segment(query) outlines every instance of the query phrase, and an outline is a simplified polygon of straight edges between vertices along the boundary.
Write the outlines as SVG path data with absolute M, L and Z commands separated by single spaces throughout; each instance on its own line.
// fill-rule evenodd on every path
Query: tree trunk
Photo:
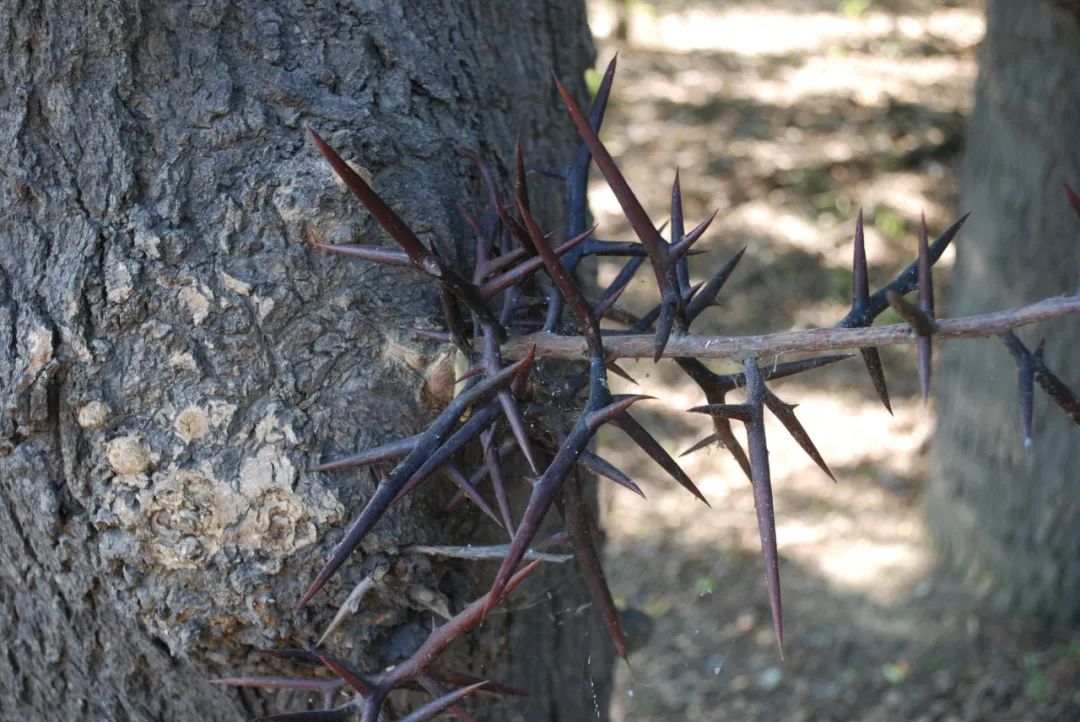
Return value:
M 0 402 L 0 639 L 0 719 L 235 720 L 265 710 L 266 699 L 206 684 L 215 675 L 266 672 L 258 647 L 311 645 L 351 586 L 374 568 L 387 569 L 386 581 L 329 647 L 372 671 L 398 660 L 421 641 L 442 598 L 454 612 L 484 590 L 469 567 L 398 553 L 400 544 L 471 542 L 473 517 L 448 522 L 435 513 L 446 494 L 432 493 L 390 514 L 310 609 L 292 611 L 330 546 L 373 488 L 371 471 L 315 475 L 304 470 L 322 458 L 413 434 L 433 410 L 430 369 L 445 361 L 436 345 L 414 339 L 409 327 L 439 322 L 435 288 L 411 269 L 378 267 L 315 252 L 310 241 L 390 243 L 338 182 L 304 136 L 307 123 L 374 178 L 374 184 L 418 233 L 453 258 L 469 236 L 455 205 L 477 199 L 475 173 L 458 149 L 473 149 L 489 160 L 509 158 L 518 133 L 533 163 L 551 166 L 571 157 L 576 139 L 554 92 L 551 71 L 584 97 L 582 73 L 593 56 L 581 2 L 546 0 L 399 3 L 392 0 L 176 3 L 150 0 L 0 0 Z M 587 597 L 582 584 L 561 584 L 569 568 L 548 571 L 544 591 L 511 596 L 514 613 L 496 615 L 466 653 L 474 666 L 538 695 L 524 704 L 489 708 L 490 719 L 578 720 L 594 717 L 593 681 L 603 706 L 609 654 L 594 651 L 591 674 L 583 678 L 589 617 L 574 613 Z M 550 186 L 534 200 L 549 228 L 556 228 L 559 194 Z
M 1018 304 L 1053 293 L 1071 293 L 1077 288 L 1080 220 L 1066 202 L 1062 182 L 1080 187 L 1080 2 L 1062 0 L 1021 3 L 991 0 L 969 135 L 962 206 L 973 213 L 960 239 L 948 310 L 950 316 Z M 942 348 L 936 399 L 939 417 L 927 503 L 929 521 L 946 554 L 967 571 L 975 583 L 1005 607 L 1024 613 L 1065 620 L 1080 618 L 1080 494 L 1077 486 L 1080 455 L 1076 426 L 1037 390 L 1032 454 L 1026 454 L 1019 424 L 1015 365 L 1000 341 L 954 343 Z M 1032 349 L 1045 334 L 1047 363 L 1075 389 L 1078 383 L 1076 351 L 1080 342 L 1080 326 L 1069 318 L 1020 334 Z

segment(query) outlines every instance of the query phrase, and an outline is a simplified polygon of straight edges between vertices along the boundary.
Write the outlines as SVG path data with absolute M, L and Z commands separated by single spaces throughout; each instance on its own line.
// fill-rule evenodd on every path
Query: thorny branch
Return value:
M 503 200 L 495 171 L 471 152 L 487 197 L 482 214 L 461 213 L 476 236 L 472 268 L 454 269 L 435 245 L 426 246 L 396 212 L 313 130 L 311 136 L 320 153 L 399 248 L 317 245 L 363 262 L 416 267 L 438 285 L 446 330 L 417 330 L 421 335 L 455 344 L 468 363 L 459 392 L 422 432 L 406 439 L 325 461 L 310 469 L 316 474 L 396 459 L 299 601 L 301 607 L 319 593 L 391 507 L 437 476 L 445 476 L 460 489 L 448 510 L 468 500 L 508 534 L 509 544 L 491 548 L 404 546 L 403 553 L 450 554 L 500 563 L 490 591 L 435 628 L 413 654 L 390 668 L 364 672 L 345 660 L 315 650 L 269 650 L 270 655 L 298 664 L 328 668 L 337 678 L 272 676 L 220 678 L 217 684 L 321 692 L 324 708 L 266 718 L 299 720 L 382 719 L 386 699 L 398 689 L 425 690 L 433 699 L 400 719 L 421 722 L 448 710 L 462 720 L 472 719 L 458 704 L 473 692 L 515 696 L 523 692 L 439 668 L 440 655 L 506 599 L 542 563 L 575 558 L 619 655 L 629 655 L 618 611 L 603 572 L 597 545 L 600 530 L 580 483 L 579 466 L 646 497 L 630 476 L 588 449 L 597 431 L 606 424 L 614 425 L 693 496 L 709 502 L 675 460 L 629 410 L 651 396 L 611 394 L 607 373 L 627 376 L 616 360 L 630 358 L 673 359 L 701 390 L 707 403 L 688 411 L 710 415 L 714 432 L 683 454 L 715 443 L 727 448 L 751 481 L 775 633 L 780 655 L 784 654 L 778 546 L 764 418 L 766 408 L 830 479 L 834 476 L 790 404 L 780 399 L 766 383 L 846 359 L 834 354 L 778 363 L 781 354 L 859 349 L 881 403 L 892 409 L 877 348 L 915 343 L 923 397 L 929 394 L 933 340 L 999 335 L 1016 362 L 1024 445 L 1031 449 L 1032 399 L 1035 382 L 1079 425 L 1080 403 L 1068 386 L 1045 365 L 1041 345 L 1032 353 L 1011 329 L 1080 312 L 1080 295 L 1049 298 L 1029 306 L 955 319 L 935 319 L 932 268 L 963 225 L 963 216 L 931 243 L 923 219 L 916 260 L 880 289 L 870 293 L 861 211 L 855 221 L 851 310 L 833 327 L 738 337 L 694 336 L 691 324 L 713 305 L 746 249 L 726 261 L 701 285 L 691 287 L 688 260 L 716 213 L 685 233 L 680 175 L 673 182 L 669 238 L 655 226 L 598 135 L 616 69 L 611 61 L 587 116 L 557 78 L 554 83 L 583 142 L 570 165 L 540 172 L 564 183 L 567 203 L 566 241 L 549 241 L 530 209 L 527 166 L 519 143 L 514 154 L 512 204 Z M 640 242 L 598 240 L 587 226 L 586 186 L 590 163 L 599 167 Z M 617 299 L 647 260 L 651 265 L 659 296 L 658 305 L 640 319 L 617 308 Z M 622 269 L 596 300 L 588 298 L 573 277 L 582 258 L 597 255 L 625 259 Z M 522 478 L 508 464 L 517 453 L 531 470 L 529 503 L 515 516 L 506 486 Z M 353 590 L 317 645 L 321 645 L 347 613 L 355 612 L 375 583 L 369 576 Z M 565 530 L 532 547 L 553 506 L 559 512 Z M 724 358 L 740 363 L 742 373 L 719 374 L 703 361 Z M 907 323 L 873 327 L 874 320 L 891 305 Z M 537 358 L 566 361 L 562 375 L 535 367 Z M 747 453 L 735 435 L 731 421 L 745 425 Z M 536 550 L 567 543 L 573 557 Z M 625 332 L 600 327 L 606 319 L 630 326 Z M 743 403 L 729 403 L 726 396 L 738 390 L 746 395 Z M 1080 199 L 1066 187 L 1068 202 L 1080 213 Z M 354 691 L 344 703 L 333 706 L 347 687 Z M 917 289 L 917 304 L 903 298 Z

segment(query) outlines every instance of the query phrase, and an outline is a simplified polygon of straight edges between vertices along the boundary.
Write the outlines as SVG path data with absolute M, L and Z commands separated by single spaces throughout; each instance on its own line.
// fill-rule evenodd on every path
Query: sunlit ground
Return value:
M 798 414 L 838 478 L 834 485 L 775 423 L 768 425 L 785 604 L 786 662 L 779 659 L 772 633 L 750 486 L 725 450 L 710 449 L 680 460 L 713 505 L 705 508 L 611 430 L 600 441 L 600 453 L 636 478 L 648 496 L 647 502 L 612 485 L 602 486 L 609 579 L 618 603 L 646 611 L 656 623 L 649 642 L 619 671 L 612 716 L 614 720 L 829 719 L 981 719 L 988 710 L 1022 719 L 1058 719 L 1055 711 L 1080 705 L 1073 686 L 1038 668 L 1044 685 L 1033 692 L 1030 667 L 1015 657 L 1041 653 L 1040 639 L 996 627 L 975 611 L 974 596 L 938 569 L 921 517 L 920 498 L 934 413 L 918 399 L 911 354 L 903 350 L 884 353 L 896 416 L 884 411 L 857 359 L 773 385 L 783 400 L 799 404 Z M 614 3 L 593 1 L 590 10 L 601 66 L 619 49 L 619 70 L 603 137 L 656 223 L 667 219 L 675 167 L 681 171 L 688 227 L 718 207 L 721 212 L 701 245 L 712 252 L 693 261 L 695 282 L 746 244 L 746 258 L 696 331 L 729 334 L 833 324 L 845 313 L 849 299 L 851 238 L 857 208 L 865 211 L 872 283 L 885 282 L 913 257 L 919 213 L 925 212 L 932 234 L 942 231 L 955 218 L 956 175 L 983 24 L 978 3 L 818 1 L 630 3 L 629 44 L 611 39 Z M 708 419 L 683 413 L 705 399 L 671 364 L 626 363 L 642 387 L 619 386 L 660 397 L 634 412 L 674 455 L 710 433 Z M 590 200 L 603 237 L 631 238 L 617 202 L 600 179 L 594 178 Z M 642 312 L 654 303 L 652 276 L 645 268 L 625 298 L 625 307 Z M 1009 639 L 996 659 L 983 659 L 1003 634 Z M 602 287 L 619 267 L 600 265 Z M 940 263 L 939 278 L 946 279 L 952 255 Z M 1027 715 L 1046 703 L 1049 716 Z

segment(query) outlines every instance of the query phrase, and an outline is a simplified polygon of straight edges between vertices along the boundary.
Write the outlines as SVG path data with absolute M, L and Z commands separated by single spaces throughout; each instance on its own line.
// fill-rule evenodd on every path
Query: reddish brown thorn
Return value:
M 1070 186 L 1066 183 L 1064 186 L 1068 201 L 1076 212 L 1079 217 L 1080 215 L 1080 197 L 1074 192 Z
M 708 404 L 688 409 L 688 412 L 707 414 L 713 416 L 730 419 L 735 419 L 747 423 L 751 420 L 751 409 L 745 404 L 725 404 Z
M 408 255 L 400 250 L 371 246 L 344 244 L 336 244 L 314 243 L 315 247 L 326 251 L 386 265 L 411 267 L 414 265 Z
M 917 336 L 931 336 L 934 331 L 934 321 L 919 307 L 911 303 L 895 292 L 890 291 L 888 295 L 890 306 L 906 321 Z
M 374 685 L 364 678 L 362 674 L 351 665 L 350 663 L 327 654 L 317 654 L 320 660 L 338 676 L 362 695 L 369 697 L 374 689 Z
M 435 277 L 442 277 L 442 271 L 435 257 L 429 252 L 406 224 L 390 207 L 313 129 L 308 127 L 309 134 L 318 149 L 347 187 L 406 253 L 414 265 Z
M 765 386 L 764 391 L 764 401 L 770 410 L 781 422 L 791 435 L 812 460 L 835 482 L 836 478 L 827 465 L 805 429 L 799 421 L 794 412 L 795 406 L 784 402 Z
M 595 522 L 580 487 L 580 480 L 576 474 L 571 474 L 563 488 L 566 510 L 566 529 L 576 554 L 579 565 L 592 592 L 593 597 L 600 611 L 617 652 L 622 658 L 627 659 L 628 652 L 618 613 L 604 573 L 593 535 Z
M 891 407 L 889 395 L 878 349 L 870 346 L 865 348 L 860 348 L 860 353 L 879 398 L 888 412 L 892 415 L 893 411 Z
M 310 468 L 309 472 L 321 472 L 344 469 L 404 456 L 414 449 L 421 435 L 415 435 L 408 438 L 386 444 L 348 456 L 325 462 Z
M 578 463 L 593 473 L 607 478 L 642 497 L 646 498 L 640 487 L 627 475 L 608 461 L 589 451 L 583 451 L 578 458 Z
M 400 718 L 399 722 L 425 722 L 432 719 L 455 704 L 463 698 L 485 686 L 488 681 L 481 682 L 456 690 L 440 697 L 418 708 L 404 717 Z
M 526 228 L 538 254 L 542 257 L 548 273 L 555 285 L 565 298 L 584 326 L 584 334 L 591 354 L 603 357 L 603 349 L 598 321 L 592 312 L 592 308 L 583 295 L 577 285 L 552 251 L 527 207 L 519 207 Z
M 783 659 L 783 632 L 780 579 L 771 477 L 763 416 L 765 386 L 755 359 L 749 357 L 746 362 L 747 402 L 753 413 L 751 422 L 746 425 L 752 475 L 752 482 L 761 546 L 766 568 L 766 576 L 774 629 L 781 656 Z
M 628 413 L 624 412 L 612 419 L 611 423 L 622 431 L 628 436 L 651 458 L 659 465 L 682 486 L 706 505 L 710 506 L 703 494 L 677 463 L 663 448 L 655 438 Z
M 532 274 L 544 266 L 544 259 L 535 256 L 491 279 L 479 286 L 479 293 L 481 297 L 488 299 Z M 582 233 L 574 237 L 551 251 L 557 257 L 561 257 L 579 245 L 595 231 L 595 225 Z

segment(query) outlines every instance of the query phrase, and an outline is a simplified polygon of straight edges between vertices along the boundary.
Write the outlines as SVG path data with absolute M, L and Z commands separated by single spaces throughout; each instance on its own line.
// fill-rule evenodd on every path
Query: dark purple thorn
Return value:
M 598 300 L 594 308 L 594 315 L 599 319 L 606 315 L 625 291 L 637 270 L 644 261 L 642 257 L 630 259 Z
M 795 405 L 785 403 L 765 386 L 764 393 L 764 401 L 770 410 L 781 422 L 791 435 L 812 460 L 836 483 L 836 479 L 803 426 L 794 413 Z
M 427 674 L 418 675 L 417 680 L 422 687 L 437 700 L 451 693 L 437 680 Z M 451 704 L 446 710 L 452 714 L 461 722 L 476 722 L 469 714 L 457 704 Z M 478 680 L 480 686 L 485 682 L 482 680 Z
M 252 687 L 259 687 L 269 689 L 287 689 L 323 693 L 335 691 L 341 687 L 343 683 L 340 679 L 330 679 L 323 677 L 295 677 L 273 676 L 252 676 L 246 677 L 221 678 L 210 680 L 211 684 L 223 686 Z
M 654 400 L 655 397 L 644 395 L 621 395 L 612 397 L 613 401 L 607 405 L 587 414 L 585 423 L 591 431 L 596 431 L 601 426 L 623 413 L 633 404 L 642 400 Z
M 474 412 L 448 439 L 429 454 L 398 491 L 391 503 L 397 503 L 424 482 L 454 454 L 464 447 L 468 442 L 479 435 L 493 423 L 498 413 L 496 406 L 492 404 Z
M 370 696 L 374 688 L 373 684 L 364 678 L 363 674 L 353 667 L 350 663 L 327 654 L 318 654 L 319 659 L 338 676 L 362 695 L 366 696 Z
M 514 396 L 508 391 L 499 392 L 498 398 L 504 414 L 512 433 L 533 473 L 540 473 L 528 436 L 526 425 Z
M 415 435 L 408 438 L 386 444 L 348 456 L 325 462 L 310 468 L 309 472 L 322 472 L 353 467 L 405 456 L 414 449 L 422 435 Z
M 420 444 L 401 462 L 389 479 L 379 484 L 365 507 L 348 528 L 344 537 L 333 549 L 328 560 L 305 592 L 296 609 L 302 608 L 325 584 L 340 567 L 368 532 L 379 520 L 415 471 L 438 448 L 425 448 L 425 444 Z M 531 361 L 530 356 L 476 383 L 456 396 L 422 436 L 424 440 L 438 443 L 470 405 L 483 401 L 514 380 Z
M 336 244 L 314 243 L 313 245 L 322 250 L 385 265 L 414 267 L 413 263 L 407 254 L 401 250 L 372 246 L 344 244 Z
M 500 520 L 494 511 L 478 492 L 461 470 L 455 465 L 451 463 L 447 463 L 443 468 L 453 482 L 457 485 L 464 495 L 474 503 L 481 511 L 495 522 L 498 526 L 503 527 L 505 523 Z
M 919 238 L 918 273 L 919 303 L 921 309 L 930 317 L 934 318 L 934 299 L 932 269 L 932 263 L 930 259 L 926 221 L 924 212 L 921 219 Z
M 474 232 L 478 239 L 483 237 L 483 232 L 479 222 L 464 206 L 459 203 L 457 204 L 458 212 Z
M 746 251 L 745 245 L 730 259 L 720 269 L 687 304 L 686 310 L 687 316 L 690 320 L 694 320 L 705 308 L 714 303 L 717 296 L 730 275 Z
M 719 440 L 718 435 L 714 433 L 697 442 L 687 449 L 679 454 L 679 458 L 689 455 L 710 445 Z
M 577 557 L 578 562 L 600 611 L 617 652 L 622 658 L 627 659 L 628 653 L 618 613 L 607 582 L 596 546 L 593 534 L 595 522 L 585 500 L 580 487 L 580 480 L 576 474 L 571 474 L 563 486 L 563 491 L 566 509 L 566 528 Z
M 912 304 L 895 292 L 889 291 L 888 296 L 889 302 L 892 307 L 909 325 L 917 335 L 916 343 L 918 370 L 924 404 L 928 400 L 931 370 L 931 363 L 932 345 L 931 337 L 934 330 L 934 319 L 921 308 Z
M 429 252 L 406 224 L 390 207 L 313 129 L 309 127 L 308 131 L 317 148 L 352 193 L 401 247 L 417 267 L 436 277 L 441 277 L 443 273 L 435 257 Z
M 676 280 L 681 291 L 689 287 L 689 269 L 685 258 L 675 252 L 675 246 L 684 240 L 684 226 L 683 205 L 681 193 L 680 171 L 676 167 L 675 178 L 673 183 L 671 203 L 671 241 L 672 247 L 669 253 L 669 258 L 676 259 Z
M 440 697 L 418 708 L 404 717 L 400 718 L 399 722 L 425 722 L 433 718 L 454 705 L 463 698 L 485 686 L 487 682 L 482 680 L 481 682 L 456 690 Z
M 888 412 L 892 415 L 893 411 L 891 407 L 889 395 L 878 349 L 874 347 L 867 347 L 859 349 L 868 372 L 879 398 Z
M 748 424 L 752 419 L 751 408 L 745 404 L 738 404 L 718 403 L 716 404 L 709 404 L 691 408 L 687 410 L 688 412 L 706 414 L 711 416 L 729 419 L 735 419 Z
M 860 206 L 857 216 L 853 248 L 852 309 L 864 306 L 869 301 L 869 283 L 867 259 L 865 248 L 863 210 Z
M 494 435 L 493 430 L 489 430 L 482 439 L 482 443 L 484 455 L 484 462 L 481 468 L 485 469 L 492 484 L 500 514 L 503 520 L 501 525 L 507 532 L 512 537 L 516 527 L 509 501 L 505 479 L 502 469 L 500 450 L 494 442 Z
M 651 458 L 659 465 L 682 486 L 706 505 L 711 506 L 698 488 L 677 463 L 663 448 L 655 438 L 628 413 L 623 413 L 611 419 L 611 423 L 622 431 L 628 436 Z
M 443 671 L 430 674 L 430 676 L 442 683 L 461 686 L 465 686 L 479 683 L 484 685 L 478 690 L 483 693 L 505 696 L 528 697 L 532 696 L 529 692 L 505 685 L 489 682 L 475 676 L 457 672 Z
M 352 701 L 334 709 L 317 710 L 278 714 L 257 718 L 257 722 L 337 722 L 354 718 L 355 713 L 359 707 L 357 701 Z
M 1080 215 L 1080 197 L 1074 192 L 1070 186 L 1066 183 L 1064 186 L 1068 201 L 1076 212 L 1079 217 Z
M 593 473 L 607 478 L 642 497 L 646 498 L 640 487 L 627 475 L 608 461 L 589 451 L 583 451 L 577 462 Z
M 692 245 L 698 241 L 713 221 L 718 213 L 719 209 L 712 212 L 706 219 L 688 233 L 678 242 L 672 245 L 669 250 L 669 258 L 678 260 L 684 258 L 689 251 Z
M 746 360 L 747 403 L 752 409 L 752 421 L 746 426 L 752 473 L 752 484 L 761 545 L 766 569 L 766 576 L 774 629 L 782 660 L 783 656 L 783 631 L 780 580 L 771 478 L 765 433 L 763 407 L 765 391 L 764 383 L 755 359 L 751 357 Z
M 1011 330 L 1000 335 L 1010 353 L 1013 357 L 1017 367 L 1017 378 L 1019 394 L 1019 408 L 1021 424 L 1024 436 L 1024 445 L 1027 451 L 1031 452 L 1033 441 L 1032 425 L 1033 413 L 1033 391 L 1035 371 L 1032 356 L 1016 335 Z
M 919 307 L 932 321 L 934 317 L 934 302 L 932 268 L 929 253 L 926 222 L 924 213 L 921 218 L 919 238 L 918 266 Z M 930 387 L 932 354 L 932 343 L 929 333 L 917 340 L 918 365 L 920 382 L 924 403 L 928 400 Z

